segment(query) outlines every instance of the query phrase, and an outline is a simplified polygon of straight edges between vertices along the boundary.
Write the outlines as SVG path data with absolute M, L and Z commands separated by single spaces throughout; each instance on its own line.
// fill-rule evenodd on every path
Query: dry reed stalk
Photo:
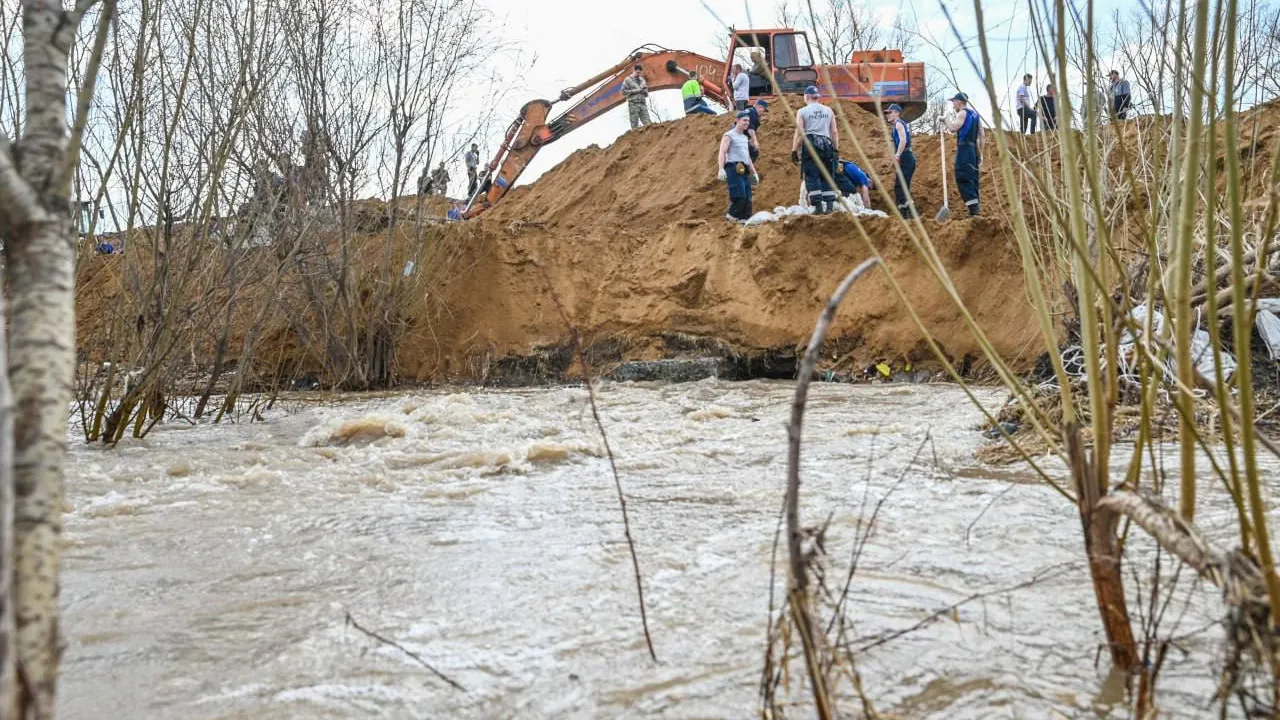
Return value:
M 788 427 L 788 445 L 786 499 L 786 517 L 791 585 L 789 600 L 793 620 L 800 635 L 818 717 L 824 720 L 835 717 L 836 710 L 822 668 L 820 640 L 813 619 L 805 554 L 803 549 L 804 531 L 800 524 L 799 511 L 800 476 L 799 470 L 802 428 L 808 392 L 825 337 L 840 305 L 856 281 L 881 262 L 876 258 L 869 258 L 849 272 L 834 292 L 820 315 L 800 364 Z

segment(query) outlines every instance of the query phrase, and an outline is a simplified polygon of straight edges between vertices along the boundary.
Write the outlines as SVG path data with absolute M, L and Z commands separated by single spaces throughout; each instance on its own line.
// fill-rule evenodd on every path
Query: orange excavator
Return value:
M 749 73 L 751 98 L 772 100 L 781 95 L 800 95 L 806 86 L 817 85 L 825 96 L 850 100 L 874 111 L 879 104 L 897 103 L 903 107 L 902 118 L 912 120 L 924 114 L 927 104 L 924 63 L 905 63 L 900 50 L 855 51 L 844 65 L 815 65 L 805 32 L 790 29 L 732 31 L 727 61 L 719 61 L 695 53 L 649 45 L 638 48 L 614 66 L 577 85 L 563 90 L 556 102 L 543 99 L 527 102 L 507 131 L 498 152 L 486 168 L 480 186 L 467 203 L 465 217 L 473 217 L 492 207 L 507 193 L 541 148 L 625 102 L 620 88 L 634 66 L 640 65 L 650 91 L 682 87 L 692 71 L 697 73 L 706 97 L 727 108 L 731 107 L 732 65 L 741 64 Z M 549 121 L 553 105 L 583 95 L 575 104 Z

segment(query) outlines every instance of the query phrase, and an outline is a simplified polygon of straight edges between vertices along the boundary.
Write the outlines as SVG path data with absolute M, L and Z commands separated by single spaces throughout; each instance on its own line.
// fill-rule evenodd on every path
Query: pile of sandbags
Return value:
M 801 205 L 793 205 L 789 207 L 778 206 L 771 211 L 760 211 L 751 216 L 744 224 L 750 226 L 774 222 L 792 216 L 813 214 L 813 208 Z M 889 217 L 885 212 L 865 208 L 861 202 L 861 198 L 855 196 L 836 200 L 836 211 L 862 217 Z

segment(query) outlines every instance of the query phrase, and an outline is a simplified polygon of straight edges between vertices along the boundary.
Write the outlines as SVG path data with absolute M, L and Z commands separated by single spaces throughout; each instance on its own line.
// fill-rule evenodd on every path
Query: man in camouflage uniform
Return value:
M 441 161 L 438 166 L 432 174 L 431 178 L 433 186 L 433 194 L 443 196 L 447 196 L 447 189 L 450 178 L 443 161 Z
M 648 93 L 646 81 L 642 74 L 642 65 L 636 65 L 631 75 L 626 78 L 621 87 L 621 92 L 627 100 L 630 123 L 632 130 L 651 123 L 648 111 L 647 100 Z

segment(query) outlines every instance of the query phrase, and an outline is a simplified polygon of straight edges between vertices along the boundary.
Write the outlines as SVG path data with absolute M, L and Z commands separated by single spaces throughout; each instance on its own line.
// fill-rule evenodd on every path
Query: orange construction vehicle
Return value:
M 749 72 L 751 98 L 772 100 L 781 95 L 800 95 L 808 85 L 817 85 L 825 96 L 855 101 L 873 112 L 878 104 L 897 103 L 903 107 L 903 118 L 910 121 L 922 115 L 927 105 L 924 63 L 905 63 L 900 50 L 858 51 L 843 65 L 815 65 L 805 32 L 788 29 L 732 31 L 728 62 L 716 60 L 695 53 L 647 45 L 630 53 L 623 61 L 574 87 L 564 89 L 556 102 L 542 99 L 527 102 L 506 133 L 501 147 L 485 170 L 481 184 L 466 206 L 465 217 L 474 217 L 496 204 L 509 190 L 541 148 L 625 102 L 620 88 L 633 66 L 640 65 L 650 91 L 679 88 L 695 70 L 707 98 L 727 108 L 731 107 L 732 66 L 739 63 Z M 554 103 L 568 101 L 585 93 L 572 107 L 549 120 Z

